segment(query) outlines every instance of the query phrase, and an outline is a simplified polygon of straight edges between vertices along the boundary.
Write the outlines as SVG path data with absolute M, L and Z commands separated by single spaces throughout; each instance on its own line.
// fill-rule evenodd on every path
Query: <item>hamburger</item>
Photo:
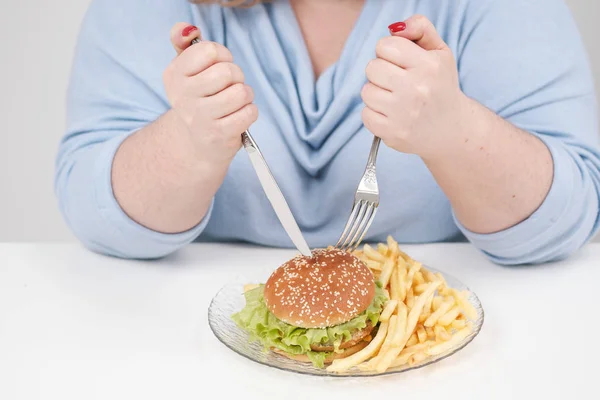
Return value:
M 246 306 L 231 317 L 238 326 L 248 332 L 252 341 L 258 340 L 267 349 L 301 362 L 311 362 L 317 367 L 322 368 L 336 359 L 343 358 L 355 353 L 365 347 L 374 335 L 387 297 L 385 292 L 377 282 L 368 267 L 354 255 L 338 249 L 328 248 L 313 251 L 313 257 L 298 256 L 288 261 L 275 270 L 265 284 L 245 292 Z

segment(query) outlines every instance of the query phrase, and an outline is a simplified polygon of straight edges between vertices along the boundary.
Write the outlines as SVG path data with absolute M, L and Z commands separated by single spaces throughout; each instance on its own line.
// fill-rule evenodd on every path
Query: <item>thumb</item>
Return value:
M 201 33 L 197 27 L 188 23 L 180 22 L 175 24 L 171 30 L 170 35 L 171 41 L 178 55 L 180 54 L 191 45 L 192 40 L 201 37 Z
M 424 16 L 420 15 L 416 15 L 403 22 L 398 22 L 390 25 L 389 27 L 390 33 L 394 36 L 402 37 L 414 42 L 426 51 L 439 50 L 443 50 L 447 49 L 447 45 L 439 35 L 432 22 Z

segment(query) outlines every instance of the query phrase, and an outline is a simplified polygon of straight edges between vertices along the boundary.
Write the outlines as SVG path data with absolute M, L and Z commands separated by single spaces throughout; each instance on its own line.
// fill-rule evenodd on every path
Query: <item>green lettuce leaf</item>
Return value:
M 231 317 L 238 326 L 248 332 L 252 341 L 259 341 L 264 345 L 265 349 L 276 348 L 285 352 L 296 355 L 305 354 L 317 368 L 323 368 L 325 359 L 329 353 L 323 352 L 315 352 L 311 350 L 311 344 L 333 343 L 334 351 L 339 352 L 339 347 L 342 342 L 351 338 L 353 332 L 366 327 L 369 320 L 374 327 L 379 321 L 380 315 L 387 297 L 381 286 L 377 282 L 374 299 L 367 309 L 362 314 L 347 322 L 336 326 L 325 328 L 316 328 L 306 329 L 292 326 L 276 318 L 268 309 L 264 300 L 264 284 L 245 293 L 246 305 L 242 310 Z

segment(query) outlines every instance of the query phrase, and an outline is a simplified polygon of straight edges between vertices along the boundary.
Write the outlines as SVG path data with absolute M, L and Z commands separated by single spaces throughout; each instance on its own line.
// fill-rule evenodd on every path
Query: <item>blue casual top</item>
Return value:
M 91 250 L 124 258 L 151 258 L 164 256 L 193 241 L 244 241 L 270 246 L 293 247 L 264 194 L 245 151 L 238 152 L 206 218 L 196 227 L 180 234 L 163 234 L 145 228 L 128 217 L 118 205 L 111 188 L 111 164 L 118 146 L 129 135 L 158 118 L 169 109 L 161 74 L 176 55 L 168 37 L 171 26 L 179 20 L 197 25 L 205 38 L 228 46 L 254 92 L 260 116 L 251 129 L 310 246 L 321 247 L 336 243 L 349 214 L 355 189 L 364 170 L 373 135 L 361 123 L 361 94 L 367 62 L 375 57 L 376 41 L 389 34 L 388 25 L 420 13 L 430 18 L 457 59 L 462 91 L 520 128 L 539 136 L 551 150 L 555 168 L 551 190 L 540 208 L 529 219 L 500 233 L 474 234 L 458 223 L 448 200 L 420 158 L 382 146 L 377 162 L 382 204 L 366 239 L 381 242 L 389 234 L 402 243 L 415 243 L 469 240 L 495 263 L 512 264 L 544 262 L 566 257 L 586 243 L 598 230 L 600 175 L 597 110 L 590 67 L 576 26 L 563 0 L 368 0 L 336 64 L 327 69 L 316 81 L 305 44 L 288 0 L 280 0 L 246 9 L 228 9 L 213 5 L 193 5 L 184 0 L 155 1 L 137 0 L 94 0 L 84 20 L 77 47 L 68 94 L 67 130 L 57 156 L 56 191 L 63 216 L 75 235 Z

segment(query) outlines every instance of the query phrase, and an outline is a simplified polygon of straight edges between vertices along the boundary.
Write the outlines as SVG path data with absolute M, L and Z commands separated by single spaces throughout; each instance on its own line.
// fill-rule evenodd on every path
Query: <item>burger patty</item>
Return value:
M 344 349 L 352 347 L 356 345 L 365 339 L 369 335 L 370 335 L 374 328 L 370 321 L 367 321 L 366 327 L 353 333 L 350 339 L 346 341 L 344 341 L 339 345 L 340 349 Z M 325 352 L 330 352 L 334 351 L 333 343 L 328 343 L 312 344 L 310 348 L 314 351 Z

